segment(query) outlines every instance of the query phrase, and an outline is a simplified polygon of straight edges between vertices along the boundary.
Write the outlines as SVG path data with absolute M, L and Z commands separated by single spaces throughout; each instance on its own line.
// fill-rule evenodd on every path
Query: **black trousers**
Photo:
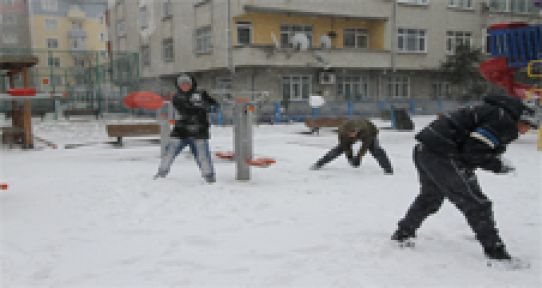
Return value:
M 473 169 L 465 168 L 452 159 L 438 155 L 424 148 L 423 144 L 418 144 L 414 149 L 414 162 L 418 171 L 421 188 L 419 194 L 411 205 L 403 219 L 398 222 L 399 228 L 408 233 L 414 234 L 428 216 L 438 211 L 445 198 L 449 199 L 463 214 L 476 237 L 483 247 L 493 247 L 502 241 L 495 226 L 491 202 L 482 192 Z
M 390 161 L 382 147 L 381 147 L 377 138 L 374 138 L 373 143 L 370 145 L 368 150 L 372 156 L 376 159 L 381 168 L 383 168 L 387 172 L 392 172 L 392 167 Z M 329 151 L 322 157 L 316 162 L 316 165 L 320 167 L 330 162 L 345 152 L 341 145 L 338 145 Z

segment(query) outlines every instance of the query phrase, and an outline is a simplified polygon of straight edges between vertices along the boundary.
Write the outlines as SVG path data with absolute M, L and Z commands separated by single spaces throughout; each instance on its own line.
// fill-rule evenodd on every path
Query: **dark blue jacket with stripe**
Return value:
M 495 95 L 486 97 L 481 105 L 463 108 L 448 114 L 443 115 L 416 134 L 415 138 L 428 149 L 443 156 L 452 158 L 462 163 L 465 167 L 473 169 L 480 168 L 495 172 L 501 171 L 503 164 L 499 156 L 506 151 L 506 146 L 518 137 L 517 123 L 524 110 L 528 108 L 517 98 L 506 96 Z

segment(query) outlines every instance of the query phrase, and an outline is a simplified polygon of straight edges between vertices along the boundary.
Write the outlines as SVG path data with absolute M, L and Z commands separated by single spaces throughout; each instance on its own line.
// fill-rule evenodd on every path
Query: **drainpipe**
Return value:
M 227 0 L 227 13 L 226 30 L 227 36 L 227 65 L 229 70 L 231 74 L 235 73 L 235 68 L 233 65 L 233 53 L 232 49 L 231 28 L 231 0 Z
M 396 49 L 397 43 L 396 45 L 397 39 L 397 0 L 393 0 L 392 9 L 392 21 L 391 42 L 391 66 L 392 72 L 396 72 Z

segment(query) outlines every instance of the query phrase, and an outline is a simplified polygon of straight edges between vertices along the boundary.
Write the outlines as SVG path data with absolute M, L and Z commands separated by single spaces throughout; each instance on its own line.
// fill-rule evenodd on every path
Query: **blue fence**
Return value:
M 405 109 L 411 116 L 416 115 L 434 115 L 438 113 L 454 110 L 461 106 L 473 104 L 476 102 L 463 102 L 447 100 L 430 100 L 411 99 L 407 100 L 379 101 L 354 102 L 344 101 L 328 102 L 319 108 L 314 108 L 310 107 L 307 101 L 291 102 L 285 109 L 280 101 L 274 102 L 255 103 L 256 108 L 255 119 L 256 123 L 274 123 L 303 122 L 306 118 L 333 117 L 346 117 L 350 118 L 361 117 L 371 118 L 378 117 L 386 118 L 393 121 L 394 115 L 392 111 L 395 109 Z M 233 123 L 233 104 L 225 103 L 218 110 L 211 114 L 211 123 L 219 125 L 229 125 Z

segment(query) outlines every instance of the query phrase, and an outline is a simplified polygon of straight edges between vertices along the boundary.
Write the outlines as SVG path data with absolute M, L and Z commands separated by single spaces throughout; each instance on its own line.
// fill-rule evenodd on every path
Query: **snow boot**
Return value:
M 484 250 L 485 255 L 490 259 L 497 260 L 511 260 L 512 258 L 508 252 L 507 252 L 505 247 L 503 243 L 502 242 L 498 242 L 493 246 L 485 247 Z
M 415 233 L 411 233 L 401 229 L 397 229 L 391 237 L 391 240 L 396 241 L 399 245 L 401 247 L 414 247 L 414 243 L 413 238 L 416 238 Z

